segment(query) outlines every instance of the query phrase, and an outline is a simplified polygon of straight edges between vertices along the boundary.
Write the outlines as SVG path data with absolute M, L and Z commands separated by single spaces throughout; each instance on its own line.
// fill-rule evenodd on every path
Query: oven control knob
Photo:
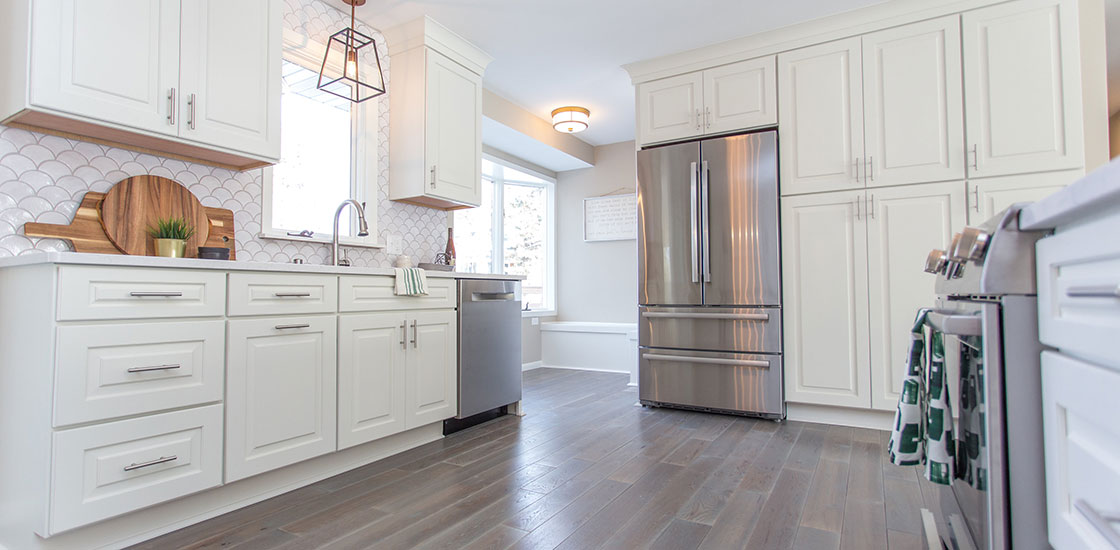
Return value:
M 982 262 L 987 251 L 987 247 L 990 239 L 990 235 L 982 230 L 971 227 L 965 227 L 960 234 L 960 240 L 958 244 L 958 254 L 962 261 L 972 261 L 978 263 Z
M 934 274 L 944 273 L 948 262 L 948 256 L 944 250 L 934 249 L 928 254 L 925 266 L 925 272 Z
M 958 233 L 953 236 L 950 246 L 947 250 L 948 261 L 956 263 L 963 263 L 967 261 L 967 257 L 962 255 L 963 251 L 961 249 L 962 233 Z

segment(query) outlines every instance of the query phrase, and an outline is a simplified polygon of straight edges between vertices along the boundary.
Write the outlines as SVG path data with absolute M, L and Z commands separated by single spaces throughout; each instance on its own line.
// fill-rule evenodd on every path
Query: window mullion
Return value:
M 495 204 L 492 209 L 493 214 L 492 225 L 493 229 L 492 234 L 492 273 L 504 273 L 504 179 L 501 166 L 496 169 L 495 179 L 493 183 L 495 187 L 493 195 Z

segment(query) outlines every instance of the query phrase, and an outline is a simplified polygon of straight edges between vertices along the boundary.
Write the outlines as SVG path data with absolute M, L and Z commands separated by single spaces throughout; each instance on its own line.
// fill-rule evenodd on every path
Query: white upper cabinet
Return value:
M 864 176 L 868 187 L 963 179 L 965 175 L 959 19 L 956 15 L 868 34 L 863 37 L 864 127 L 865 135 Z
M 856 37 L 810 47 L 778 55 L 778 68 L 781 194 L 809 193 L 862 187 L 861 166 L 864 140 L 862 59 L 860 38 Z
M 702 108 L 704 79 L 701 72 L 682 75 L 642 84 L 638 89 L 638 119 L 639 137 L 642 144 L 661 142 L 697 136 L 703 134 Z
M 1081 83 L 1076 4 L 1073 0 L 1025 0 L 1000 4 L 963 14 L 964 81 L 969 175 L 973 178 L 1081 167 L 1084 163 Z
M 777 124 L 777 103 L 775 65 L 775 57 L 767 57 L 714 68 L 703 72 L 704 106 L 704 132 L 710 134 L 725 133 L 735 130 Z
M 33 16 L 36 32 L 32 32 L 32 52 L 30 101 L 32 105 L 128 126 L 162 134 L 177 135 L 177 126 L 169 115 L 170 96 L 178 84 L 180 28 L 179 24 L 180 0 L 55 0 L 35 2 Z
M 179 103 L 181 136 L 194 141 L 275 158 L 280 157 L 280 56 L 270 54 L 281 51 L 282 8 L 279 2 L 264 0 L 230 2 L 226 0 L 183 0 Z
M 43 132 L 76 135 L 106 143 L 236 169 L 246 169 L 274 163 L 279 159 L 279 127 L 281 0 L 247 0 L 235 2 L 207 0 L 8 0 L 0 13 L 0 33 L 14 37 L 30 37 L 11 46 L 20 51 L 9 57 L 26 66 L 9 65 L 0 89 L 0 118 Z M 17 16 L 28 8 L 32 16 Z
M 930 249 L 948 249 L 953 234 L 966 224 L 965 187 L 962 181 L 868 190 L 867 206 L 868 281 L 871 363 L 871 407 L 882 410 L 894 410 L 897 405 L 911 340 L 910 331 L 917 310 L 935 303 L 934 285 L 936 278 L 920 269 Z
M 796 402 L 855 407 L 871 406 L 869 364 L 867 261 L 867 228 L 863 203 L 865 191 L 859 190 L 790 197 L 782 199 L 783 300 L 786 400 Z
M 774 56 L 744 61 L 640 84 L 637 92 L 639 141 L 641 145 L 679 140 L 704 135 L 723 134 L 741 130 L 777 124 L 777 97 Z
M 429 18 L 423 17 L 385 31 L 392 63 L 392 77 L 389 83 L 390 119 L 390 199 L 445 210 L 481 205 L 481 147 L 482 75 L 491 58 L 479 49 Z

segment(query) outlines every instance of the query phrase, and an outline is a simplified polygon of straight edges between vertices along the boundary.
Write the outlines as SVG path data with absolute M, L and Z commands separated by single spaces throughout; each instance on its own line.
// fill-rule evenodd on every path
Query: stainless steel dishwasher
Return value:
M 521 281 L 469 279 L 460 279 L 458 286 L 458 420 L 518 402 L 522 398 L 521 341 Z

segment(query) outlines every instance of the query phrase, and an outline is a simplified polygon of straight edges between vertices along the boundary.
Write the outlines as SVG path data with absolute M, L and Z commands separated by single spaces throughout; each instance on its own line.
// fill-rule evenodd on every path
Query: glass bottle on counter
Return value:
M 448 228 L 448 236 L 445 251 L 448 265 L 454 267 L 456 262 L 456 255 L 453 237 L 453 228 Z

